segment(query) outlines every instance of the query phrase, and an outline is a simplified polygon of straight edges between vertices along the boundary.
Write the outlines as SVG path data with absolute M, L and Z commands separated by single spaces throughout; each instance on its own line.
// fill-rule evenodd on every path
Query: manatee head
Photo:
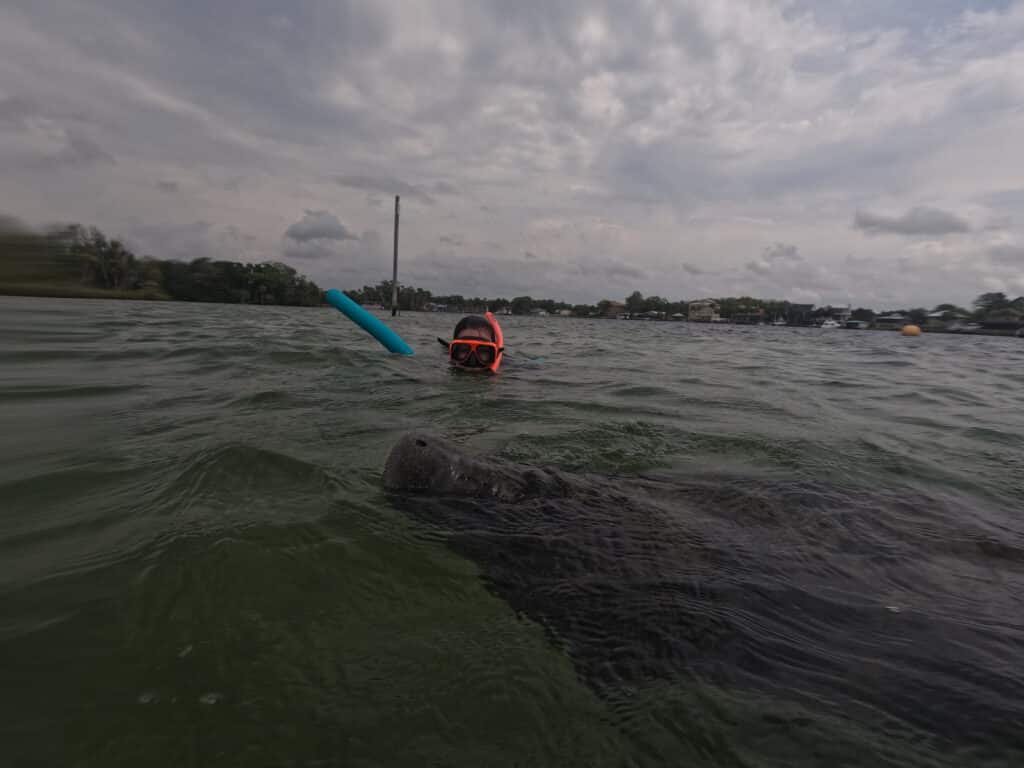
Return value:
M 438 437 L 424 433 L 414 432 L 402 437 L 391 450 L 385 463 L 383 482 L 386 489 L 396 491 L 411 491 L 418 492 L 443 490 L 445 479 L 452 473 L 453 463 L 458 463 L 461 457 L 455 446 Z
M 383 483 L 386 490 L 402 492 L 421 492 L 481 498 L 492 498 L 509 501 L 531 496 L 564 496 L 572 493 L 572 489 L 561 474 L 554 470 L 522 466 L 496 457 L 471 455 L 452 443 L 434 435 L 414 432 L 402 437 L 392 449 L 385 463 Z

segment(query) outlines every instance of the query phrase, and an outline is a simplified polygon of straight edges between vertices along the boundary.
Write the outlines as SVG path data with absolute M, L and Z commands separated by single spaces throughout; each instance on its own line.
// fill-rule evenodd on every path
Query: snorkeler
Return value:
M 496 372 L 502 361 L 504 351 L 503 336 L 500 326 L 492 313 L 487 312 L 485 316 L 470 315 L 463 318 L 456 324 L 451 343 L 438 340 L 448 348 L 449 359 L 452 365 L 464 369 Z

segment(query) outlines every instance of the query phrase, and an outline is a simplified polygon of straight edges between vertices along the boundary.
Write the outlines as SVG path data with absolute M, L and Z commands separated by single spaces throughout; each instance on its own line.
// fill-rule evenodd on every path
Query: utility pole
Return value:
M 399 228 L 399 205 L 400 197 L 396 195 L 395 200 L 394 229 L 394 250 L 393 273 L 392 295 L 391 299 L 392 309 L 392 317 L 397 316 L 398 306 L 398 250 Z

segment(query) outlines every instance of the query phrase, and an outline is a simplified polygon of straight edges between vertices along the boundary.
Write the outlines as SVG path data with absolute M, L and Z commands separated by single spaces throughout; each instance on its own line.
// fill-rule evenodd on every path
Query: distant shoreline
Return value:
M 73 284 L 29 283 L 0 283 L 0 295 L 11 296 L 45 298 L 69 298 L 160 301 L 176 301 L 159 289 L 102 289 Z
M 31 298 L 121 300 L 168 302 L 190 304 L 209 304 L 259 306 L 298 306 L 313 308 L 329 306 L 325 303 L 310 305 L 259 304 L 250 302 L 225 302 L 179 299 L 172 298 L 160 289 L 115 290 L 94 288 L 71 284 L 0 283 L 0 296 Z M 962 336 L 985 336 L 1018 337 L 1019 331 L 1009 329 L 986 329 L 954 330 L 921 328 L 923 333 Z M 703 321 L 632 319 L 623 322 L 680 322 L 714 326 L 750 326 L 753 324 L 722 321 L 712 323 Z M 900 332 L 899 328 L 887 328 L 872 327 L 856 329 L 836 327 L 835 331 L 865 331 Z M 618 318 L 546 315 L 553 320 L 575 319 L 604 320 L 614 320 Z M 459 312 L 428 310 L 407 310 L 401 313 L 432 314 L 463 314 Z M 367 305 L 368 310 L 386 312 L 388 308 L 378 305 Z M 795 328 L 816 328 L 816 326 L 787 325 L 776 327 Z M 752 327 L 774 327 L 767 325 L 753 325 Z M 534 315 L 511 315 L 528 317 Z
M 224 301 L 216 301 L 197 299 L 177 299 L 168 295 L 161 289 L 149 288 L 129 290 L 93 288 L 72 284 L 0 283 L 0 297 L 6 297 L 68 299 L 85 299 L 127 301 L 141 301 L 192 304 L 242 305 L 247 306 L 290 306 L 312 308 L 328 306 L 322 302 L 315 305 Z

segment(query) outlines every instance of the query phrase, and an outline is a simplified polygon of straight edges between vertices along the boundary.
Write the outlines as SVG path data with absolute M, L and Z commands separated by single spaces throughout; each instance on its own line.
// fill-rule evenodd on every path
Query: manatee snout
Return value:
M 451 463 L 458 455 L 455 447 L 437 437 L 421 433 L 411 433 L 402 437 L 392 449 L 387 458 L 384 469 L 383 480 L 384 487 L 389 490 L 400 491 L 428 491 L 436 488 L 439 480 L 448 474 Z

